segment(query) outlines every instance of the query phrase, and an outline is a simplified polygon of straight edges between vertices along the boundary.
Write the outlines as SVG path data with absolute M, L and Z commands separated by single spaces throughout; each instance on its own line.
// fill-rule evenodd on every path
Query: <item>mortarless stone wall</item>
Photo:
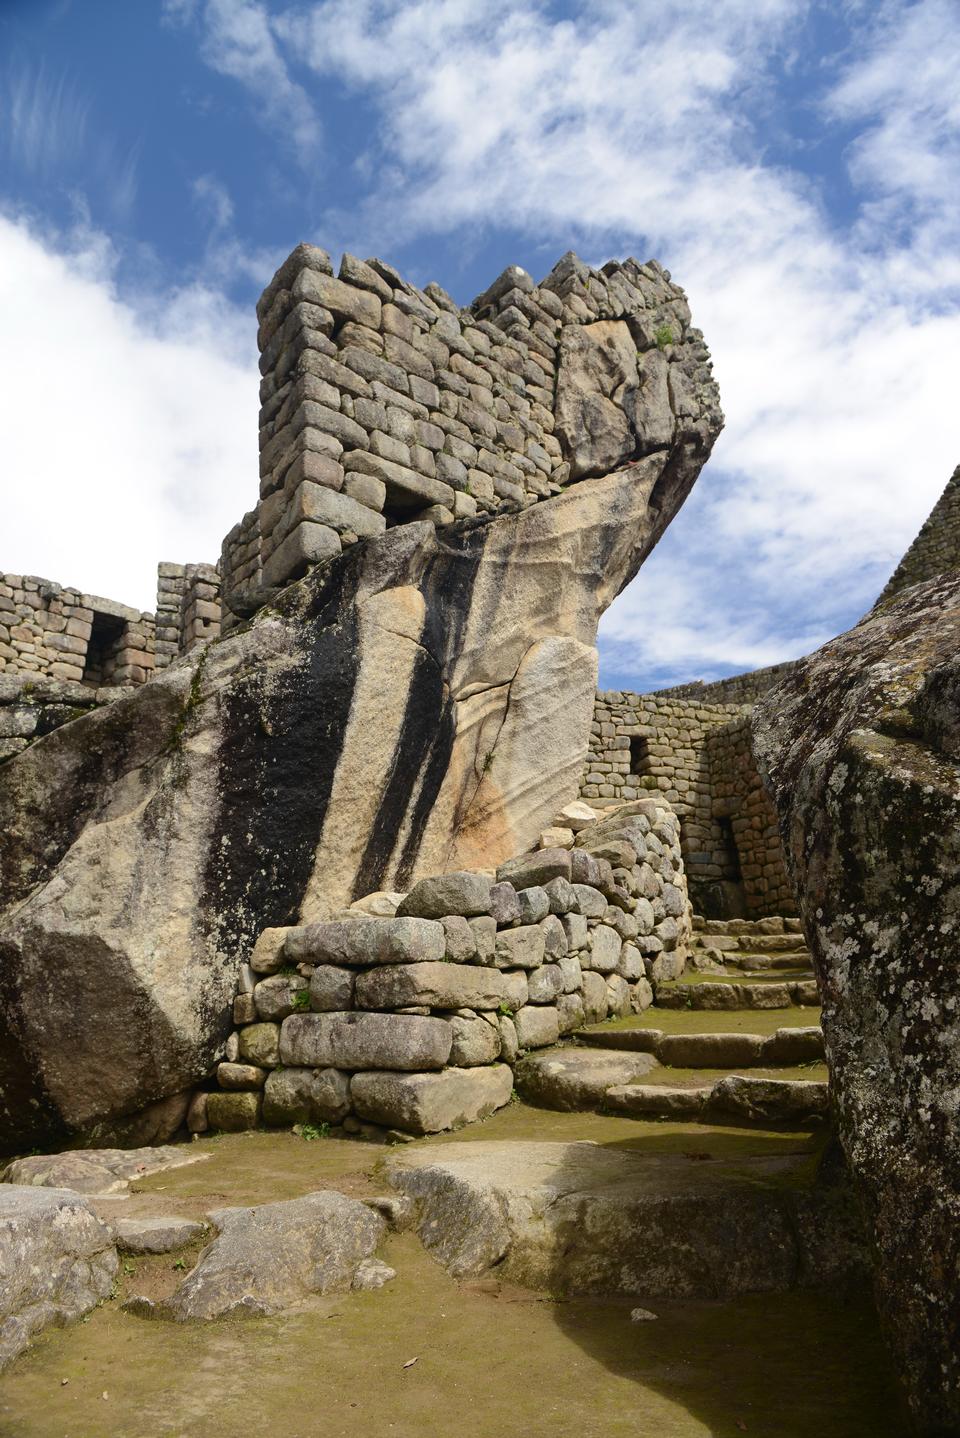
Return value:
M 878 599 L 876 608 L 882 606 L 905 588 L 956 569 L 960 569 L 960 465 L 948 481 L 946 488 Z
M 259 502 L 225 538 L 221 559 L 225 628 L 262 605 L 278 589 L 350 544 L 400 523 L 424 519 L 437 524 L 524 507 L 558 494 L 569 481 L 605 473 L 687 436 L 697 445 L 718 421 L 719 410 L 702 411 L 703 395 L 715 401 L 708 353 L 681 291 L 657 263 L 611 262 L 596 272 L 568 253 L 539 286 L 525 271 L 513 266 L 464 311 L 435 283 L 418 290 L 382 261 L 344 256 L 336 279 L 326 251 L 302 244 L 282 266 L 258 303 L 261 381 Z
M 148 678 L 155 668 L 155 616 L 39 577 L 4 573 L 0 577 L 0 673 L 81 683 L 94 688 L 141 684 Z
M 158 566 L 157 595 L 157 669 L 164 667 L 181 654 L 188 652 L 198 644 L 218 637 L 221 630 L 220 575 L 215 566 L 204 564 L 181 564 L 162 562 Z

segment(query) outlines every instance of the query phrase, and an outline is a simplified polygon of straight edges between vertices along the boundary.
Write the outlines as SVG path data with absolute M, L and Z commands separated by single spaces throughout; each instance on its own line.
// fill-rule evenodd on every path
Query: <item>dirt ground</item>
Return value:
M 197 1252 L 124 1260 L 116 1295 L 71 1329 L 46 1331 L 0 1382 L 1 1438 L 221 1438 L 264 1434 L 271 1438 L 589 1438 L 734 1438 L 902 1438 L 895 1395 L 870 1304 L 865 1294 L 756 1296 L 729 1302 L 651 1301 L 656 1322 L 630 1321 L 637 1300 L 556 1301 L 488 1279 L 457 1282 L 435 1264 L 412 1233 L 390 1235 L 381 1253 L 399 1276 L 379 1292 L 335 1295 L 274 1319 L 182 1325 L 133 1317 L 119 1307 L 129 1293 L 169 1293 Z M 289 1133 L 251 1133 L 203 1139 L 195 1146 L 210 1159 L 144 1180 L 128 1198 L 97 1203 L 104 1216 L 172 1212 L 201 1217 L 209 1208 L 283 1198 L 328 1186 L 360 1198 L 387 1190 L 377 1171 L 384 1150 L 368 1144 L 329 1138 L 306 1142 Z M 663 1152 L 703 1152 L 730 1160 L 759 1151 L 815 1160 L 820 1137 L 547 1113 L 512 1104 L 493 1119 L 450 1137 L 457 1139 L 578 1138 Z

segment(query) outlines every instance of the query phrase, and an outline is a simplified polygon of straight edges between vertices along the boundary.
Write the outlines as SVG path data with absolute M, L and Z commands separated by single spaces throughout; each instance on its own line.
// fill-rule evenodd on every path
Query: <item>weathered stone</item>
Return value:
M 202 1252 L 196 1266 L 180 1283 L 170 1299 L 157 1305 L 160 1314 L 180 1322 L 239 1316 L 264 1316 L 276 1313 L 312 1295 L 350 1289 L 360 1263 L 371 1256 L 387 1231 L 383 1218 L 366 1205 L 336 1192 L 315 1192 L 296 1199 L 244 1208 L 216 1210 L 207 1215 L 219 1234 Z
M 118 1264 L 112 1233 L 80 1194 L 54 1187 L 38 1188 L 0 1184 L 0 1367 L 1 1372 L 25 1348 L 34 1334 L 51 1323 L 60 1325 L 76 1321 L 109 1295 Z
M 931 1436 L 960 1428 L 960 1314 L 955 1279 L 960 1264 L 960 1132 L 955 1118 L 960 1081 L 960 1025 L 953 965 L 944 959 L 956 944 L 960 833 L 957 654 L 960 647 L 960 578 L 947 574 L 887 596 L 858 626 L 800 663 L 754 710 L 756 756 L 780 812 L 786 852 L 823 998 L 822 1024 L 840 1136 L 866 1211 L 877 1254 L 875 1280 L 881 1317 L 918 1431 Z
M 661 1155 L 590 1143 L 474 1142 L 408 1146 L 389 1157 L 389 1182 L 415 1202 L 417 1231 L 434 1258 L 456 1277 L 480 1276 L 493 1268 L 501 1279 L 566 1297 L 578 1294 L 643 1294 L 652 1297 L 728 1298 L 751 1292 L 780 1292 L 796 1287 L 834 1286 L 862 1279 L 867 1258 L 855 1208 L 844 1189 L 803 1186 L 805 1157 L 763 1157 L 740 1160 L 733 1174 L 725 1157 L 704 1161 L 701 1153 Z
M 545 940 L 543 930 L 537 925 L 527 925 L 498 932 L 496 937 L 495 960 L 496 967 L 503 969 L 516 968 L 532 969 L 540 966 L 543 962 L 545 954 Z
M 559 1021 L 555 1007 L 526 1005 L 518 1009 L 513 1016 L 518 1042 L 521 1049 L 549 1046 L 556 1043 L 559 1037 Z
M 555 964 L 546 964 L 531 971 L 528 975 L 528 990 L 529 1002 L 533 1004 L 547 1004 L 554 1003 L 563 991 L 563 977 L 561 969 Z
M 448 961 L 456 963 L 471 963 L 477 959 L 477 943 L 475 934 L 468 920 L 462 916 L 452 915 L 442 919 L 446 942 L 445 957 Z
M 565 929 L 560 919 L 555 915 L 551 914 L 541 922 L 540 927 L 544 937 L 544 952 L 547 960 L 558 960 L 568 953 L 568 945 Z
M 572 886 L 576 897 L 575 907 L 578 912 L 586 917 L 598 918 L 603 916 L 608 906 L 606 896 L 593 886 L 577 883 Z
M 607 1016 L 607 994 L 606 983 L 602 974 L 589 970 L 582 973 L 582 992 L 586 1022 L 593 1023 L 603 1021 Z
M 569 882 L 571 861 L 569 852 L 562 849 L 546 849 L 526 854 L 502 864 L 497 871 L 497 881 L 509 882 L 518 890 L 530 887 L 544 886 L 554 878 L 563 877 Z
M 556 1002 L 556 1007 L 560 1036 L 566 1035 L 581 1027 L 585 1021 L 585 1011 L 582 995 L 577 992 L 568 992 L 560 994 Z
M 607 1089 L 613 1086 L 631 1083 L 656 1067 L 653 1055 L 612 1051 L 608 1052 L 569 1048 L 555 1054 L 528 1056 L 521 1060 L 515 1071 L 517 1088 L 523 1098 L 540 1106 L 564 1111 L 597 1109 L 601 1106 Z
M 258 1018 L 277 1024 L 299 1007 L 298 995 L 307 993 L 309 981 L 299 974 L 278 973 L 263 980 L 256 985 L 253 995 Z
M 430 919 L 440 919 L 449 915 L 460 915 L 467 918 L 491 913 L 490 880 L 480 873 L 458 872 L 420 880 L 400 904 L 398 914 Z
M 348 1075 L 333 1067 L 315 1069 L 288 1067 L 269 1072 L 264 1086 L 262 1116 L 265 1123 L 286 1126 L 298 1123 L 340 1122 L 350 1110 Z
M 326 1014 L 296 1014 L 284 1020 L 281 1030 L 281 1059 L 284 1065 L 319 1068 L 429 1070 L 442 1068 L 448 1059 L 452 1038 L 450 1028 L 442 1019 L 404 1015 L 354 1012 Z M 459 973 L 461 969 L 450 966 L 450 972 Z
M 96 1197 L 124 1192 L 130 1182 L 167 1169 L 194 1163 L 207 1158 L 208 1154 L 195 1152 L 187 1145 L 125 1150 L 117 1149 L 85 1150 L 21 1158 L 9 1163 L 3 1171 L 2 1182 L 24 1186 L 38 1186 L 72 1190 Z
M 266 1075 L 265 1070 L 255 1065 L 240 1063 L 223 1062 L 217 1066 L 216 1079 L 221 1088 L 230 1091 L 256 1090 L 263 1086 Z
M 356 1002 L 359 1008 L 376 1009 L 402 1008 L 412 1005 L 425 1005 L 431 1008 L 452 1009 L 463 1007 L 475 1009 L 495 1009 L 505 999 L 505 987 L 502 975 L 494 969 L 475 965 L 438 963 L 384 966 L 359 975 L 356 984 Z
M 447 1020 L 454 1032 L 449 1061 L 451 1066 L 464 1068 L 493 1062 L 500 1056 L 501 1046 L 499 1027 L 485 1018 L 471 1018 L 460 1016 L 453 1016 Z
M 120 1252 L 137 1255 L 170 1253 L 184 1247 L 201 1237 L 207 1231 L 204 1223 L 171 1215 L 156 1217 L 119 1218 L 112 1223 L 117 1248 Z
M 804 1123 L 827 1118 L 831 1110 L 827 1083 L 798 1080 L 774 1080 L 731 1075 L 714 1084 L 708 1103 L 711 1111 L 751 1121 Z
M 443 959 L 445 940 L 442 925 L 433 921 L 409 917 L 369 918 L 315 924 L 289 930 L 284 950 L 287 961 L 294 963 L 306 962 L 342 966 L 365 966 L 379 964 L 403 964 Z
M 309 982 L 309 1001 L 311 1010 L 318 1012 L 329 1012 L 346 1011 L 354 1007 L 355 971 L 326 964 L 319 964 L 314 970 Z
M 473 1068 L 447 1068 L 441 1073 L 414 1073 L 372 1072 L 356 1074 L 351 1081 L 351 1097 L 356 1114 L 367 1120 L 415 1134 L 433 1133 L 459 1127 L 487 1116 L 505 1105 L 510 1100 L 513 1084 L 512 1071 L 505 1063 Z
M 261 1092 L 218 1092 L 210 1093 L 207 1098 L 206 1112 L 209 1129 L 216 1131 L 233 1132 L 242 1132 L 257 1126 L 261 1115 Z
M 501 928 L 517 922 L 531 922 L 524 918 L 519 898 L 513 886 L 508 883 L 496 883 L 490 887 L 490 911 Z
M 589 946 L 589 967 L 600 974 L 612 974 L 616 969 L 621 953 L 621 941 L 615 930 L 601 923 L 591 931 Z
M 720 1068 L 738 1065 L 756 1066 L 765 1058 L 763 1035 L 736 1032 L 720 1033 L 701 1032 L 686 1034 L 663 1033 L 657 1047 L 657 1055 L 661 1062 L 674 1067 L 701 1067 Z
M 519 917 L 522 924 L 535 924 L 546 918 L 550 911 L 550 901 L 545 889 L 540 885 L 525 887 L 517 893 L 517 897 L 520 913 Z

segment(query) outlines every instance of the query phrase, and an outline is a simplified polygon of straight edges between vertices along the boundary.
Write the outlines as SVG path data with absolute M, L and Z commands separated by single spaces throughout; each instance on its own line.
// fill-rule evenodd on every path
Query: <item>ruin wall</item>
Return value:
M 261 381 L 259 502 L 226 537 L 221 556 L 225 628 L 255 611 L 281 587 L 349 545 L 400 523 L 423 519 L 438 525 L 532 505 L 584 475 L 608 473 L 620 464 L 689 436 L 697 441 L 716 416 L 702 414 L 698 394 L 715 395 L 706 348 L 681 291 L 657 263 L 612 262 L 596 272 L 568 254 L 538 286 L 524 270 L 511 266 L 466 310 L 434 283 L 419 290 L 381 260 L 344 255 L 336 278 L 327 252 L 301 244 L 279 270 L 258 304 Z M 583 421 L 584 392 L 564 384 L 564 357 L 585 349 L 608 353 L 610 374 L 625 372 L 627 401 L 590 397 L 605 427 L 600 448 Z
M 876 607 L 880 606 L 907 587 L 960 568 L 960 466 L 950 478 L 943 493 L 879 597 Z
M 783 662 L 745 673 L 729 676 L 713 681 L 697 681 L 656 691 L 657 697 L 668 699 L 689 699 L 711 704 L 743 705 L 752 704 L 764 693 L 787 677 L 800 664 L 800 659 Z

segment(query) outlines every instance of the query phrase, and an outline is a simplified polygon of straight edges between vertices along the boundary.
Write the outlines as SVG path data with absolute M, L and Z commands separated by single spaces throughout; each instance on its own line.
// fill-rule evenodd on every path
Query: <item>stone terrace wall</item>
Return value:
M 586 769 L 579 793 L 589 803 L 613 804 L 632 801 L 654 789 L 672 806 L 679 818 L 684 865 L 695 908 L 712 910 L 718 900 L 716 886 L 741 886 L 748 915 L 794 914 L 795 904 L 786 875 L 772 808 L 766 799 L 750 748 L 748 711 L 744 707 L 659 694 L 641 695 L 601 690 L 597 695 Z
M 715 681 L 694 681 L 688 684 L 656 691 L 657 697 L 667 699 L 694 699 L 706 704 L 744 705 L 753 703 L 764 693 L 789 675 L 798 666 L 800 660 L 784 662 L 746 673 L 731 676 Z
M 606 474 L 628 460 L 675 443 L 679 434 L 701 443 L 719 413 L 703 336 L 691 326 L 686 298 L 657 263 L 611 262 L 598 273 L 567 254 L 539 286 L 522 269 L 511 267 L 465 311 L 434 283 L 419 291 L 384 262 L 344 256 L 336 279 L 326 251 L 302 244 L 281 267 L 259 302 L 261 362 L 260 501 L 226 537 L 221 558 L 226 627 L 258 608 L 275 590 L 348 545 L 395 524 L 423 518 L 438 524 L 536 503 L 586 474 Z M 717 412 L 701 413 L 699 392 Z
M 799 910 L 786 869 L 776 810 L 762 783 L 752 749 L 750 713 L 745 713 L 725 724 L 713 728 L 704 736 L 714 818 L 729 818 L 739 863 L 747 911 L 751 914 L 795 916 Z
M 494 885 L 484 874 L 458 873 L 421 881 L 407 896 L 379 894 L 358 902 L 338 921 L 263 932 L 242 975 L 234 1012 L 237 1027 L 216 1073 L 218 1091 L 199 1095 L 191 1110 L 190 1127 L 239 1128 L 255 1124 L 336 1123 L 356 1132 L 369 1124 L 416 1133 L 444 1130 L 483 1116 L 506 1103 L 513 1089 L 512 1066 L 524 1051 L 549 1045 L 585 1024 L 641 1010 L 652 1002 L 652 984 L 679 976 L 686 960 L 690 935 L 688 905 L 676 816 L 660 799 L 645 799 L 612 820 L 583 826 L 572 849 L 543 849 L 501 865 Z
M 198 644 L 218 637 L 221 631 L 220 577 L 217 567 L 207 564 L 180 564 L 163 562 L 158 565 L 156 667 L 165 667 L 179 655 L 188 652 Z
M 19 674 L 87 684 L 93 687 L 140 684 L 149 677 L 155 666 L 155 616 L 33 576 L 5 574 L 0 575 L 0 674 Z
M 907 587 L 955 569 L 960 569 L 960 466 L 954 472 L 940 498 L 877 601 L 879 607 Z

